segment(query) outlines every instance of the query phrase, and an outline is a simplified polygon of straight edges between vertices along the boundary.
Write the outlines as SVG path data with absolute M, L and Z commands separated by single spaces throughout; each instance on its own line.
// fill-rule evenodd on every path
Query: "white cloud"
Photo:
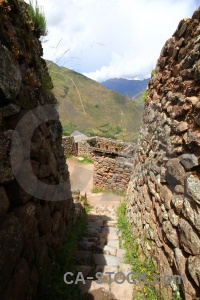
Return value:
M 191 17 L 192 13 L 198 6 L 198 0 L 93 0 L 68 0 L 64 1 L 58 0 L 38 0 L 38 3 L 44 7 L 49 33 L 47 37 L 47 42 L 43 44 L 45 58 L 56 61 L 60 64 L 75 70 L 88 76 L 98 81 L 102 81 L 109 78 L 120 77 L 138 77 L 143 78 L 148 76 L 155 65 L 156 61 L 165 42 L 174 32 L 180 20 L 186 17 Z M 65 55 L 62 54 L 69 49 Z

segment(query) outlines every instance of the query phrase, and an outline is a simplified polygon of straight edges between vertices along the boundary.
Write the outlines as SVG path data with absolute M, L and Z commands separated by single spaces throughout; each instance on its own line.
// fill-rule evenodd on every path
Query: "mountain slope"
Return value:
M 54 93 L 59 102 L 58 109 L 65 134 L 70 134 L 72 131 L 77 130 L 90 135 L 98 135 L 108 137 L 113 137 L 126 140 L 135 141 L 138 135 L 141 117 L 143 109 L 143 104 L 135 102 L 129 98 L 107 89 L 99 83 L 90 79 L 83 75 L 63 67 L 58 66 L 52 62 L 47 61 L 48 68 L 54 84 Z
M 116 78 L 114 79 L 110 79 L 103 82 L 101 84 L 107 88 L 111 90 L 113 90 L 119 93 L 129 97 L 133 97 L 137 94 L 143 91 L 147 86 L 149 79 L 139 80 L 129 80 L 122 78 Z

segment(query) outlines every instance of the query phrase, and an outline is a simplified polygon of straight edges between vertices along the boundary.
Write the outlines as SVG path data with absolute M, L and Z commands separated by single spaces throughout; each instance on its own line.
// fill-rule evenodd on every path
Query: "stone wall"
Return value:
M 42 58 L 42 48 L 38 38 L 38 32 L 30 21 L 27 12 L 27 4 L 22 1 L 9 0 L 9 6 L 7 1 L 3 1 L 3 5 L 0 5 L 0 200 L 0 291 L 1 299 L 18 300 L 33 299 L 38 287 L 38 283 L 43 281 L 50 271 L 54 262 L 58 248 L 64 236 L 72 227 L 74 208 L 69 186 L 64 197 L 54 188 L 64 182 L 68 182 L 69 176 L 61 143 L 62 139 L 62 128 L 55 108 L 56 100 L 51 92 L 52 85 L 45 62 Z M 19 123 L 23 124 L 17 132 L 15 128 Z M 45 110 L 47 104 L 52 106 L 49 110 Z M 23 186 L 17 181 L 22 179 Z M 37 106 L 38 110 L 30 111 Z M 33 128 L 34 134 L 30 133 Z
M 131 171 L 132 173 L 133 164 L 129 162 L 124 158 L 120 158 L 114 159 L 107 157 L 95 157 L 94 160 L 94 173 L 93 180 L 94 188 L 101 189 L 111 190 L 123 193 L 126 192 L 130 179 Z
M 191 19 L 182 20 L 174 34 L 164 45 L 154 73 L 148 85 L 149 94 L 146 101 L 138 144 L 138 148 L 135 158 L 133 172 L 127 194 L 127 215 L 132 225 L 132 229 L 141 248 L 157 262 L 160 275 L 169 274 L 186 275 L 186 282 L 181 284 L 181 289 L 184 299 L 190 300 L 200 296 L 200 29 L 199 25 L 200 17 L 200 9 L 198 9 Z M 176 289 L 175 285 L 166 286 L 168 296 L 164 295 L 164 289 L 160 289 L 164 299 L 169 299 L 172 289 Z
M 90 143 L 89 144 L 87 139 L 86 141 L 81 141 L 83 142 L 78 143 L 78 155 L 83 155 L 89 158 L 89 159 L 93 159 L 94 155 L 93 151 L 92 151 Z
M 62 142 L 64 149 L 65 154 L 82 155 L 84 155 L 91 159 L 95 156 L 93 148 L 97 148 L 106 150 L 117 153 L 122 153 L 127 154 L 132 156 L 135 151 L 135 143 L 125 142 L 120 140 L 116 140 L 108 138 L 100 137 L 97 136 L 89 138 L 86 140 L 76 143 L 75 142 L 74 137 L 68 136 L 63 136 L 63 142 Z
M 62 139 L 62 145 L 64 149 L 64 153 L 65 155 L 70 154 L 76 156 L 78 155 L 78 146 L 76 142 L 75 144 L 74 137 L 68 136 L 63 136 Z
M 94 188 L 101 189 L 113 190 L 124 193 L 127 189 L 133 165 L 132 162 L 132 156 L 135 150 L 135 144 L 133 143 L 125 142 L 96 136 L 84 141 L 76 143 L 74 141 L 74 137 L 63 137 L 63 144 L 65 153 L 74 154 L 75 143 L 78 151 L 76 155 L 84 155 L 94 161 L 94 171 L 93 176 Z M 126 157 L 119 157 L 121 155 L 128 156 Z

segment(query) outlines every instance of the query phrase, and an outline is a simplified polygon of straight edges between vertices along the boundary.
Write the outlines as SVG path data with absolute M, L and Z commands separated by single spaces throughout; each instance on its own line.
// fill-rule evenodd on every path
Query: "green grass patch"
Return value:
M 77 159 L 77 162 L 81 164 L 93 164 L 94 162 L 86 156 L 82 155 L 80 156 L 78 156 L 84 159 L 82 160 L 81 161 Z
M 142 97 L 141 97 L 144 102 L 146 101 L 148 96 L 149 96 L 149 90 L 145 90 L 142 95 Z
M 131 231 L 131 226 L 126 216 L 126 202 L 122 202 L 119 206 L 117 212 L 118 223 L 118 227 L 122 233 L 122 239 L 124 242 L 123 247 L 126 251 L 125 260 L 126 263 L 130 264 L 132 268 L 132 272 L 136 274 L 142 274 L 146 273 L 147 275 L 146 277 L 148 281 L 152 282 L 155 275 L 158 274 L 155 267 L 151 257 L 146 257 L 140 253 L 138 245 L 134 236 Z M 161 299 L 153 285 L 142 285 L 137 287 L 137 291 L 135 290 L 133 295 L 134 299 L 160 300 Z M 137 283 L 137 277 L 132 279 L 135 279 Z
M 75 267 L 76 263 L 75 258 L 75 254 L 78 249 L 78 243 L 83 235 L 86 229 L 87 219 L 86 211 L 90 208 L 86 206 L 84 213 L 80 216 L 68 236 L 66 236 L 62 245 L 59 250 L 56 264 L 50 276 L 46 280 L 45 284 L 39 286 L 38 294 L 36 300 L 61 300 L 65 299 L 72 300 L 84 300 L 77 285 L 64 283 L 63 275 L 67 272 L 71 272 L 74 274 L 74 278 L 70 276 L 70 280 L 75 280 L 76 276 L 78 272 Z
M 123 196 L 124 198 L 125 194 L 126 193 L 118 191 L 110 189 L 103 189 L 97 188 L 93 188 L 91 191 L 91 192 L 96 194 L 99 193 L 111 193 L 121 196 Z
M 66 154 L 66 158 L 68 158 L 68 159 L 74 156 L 72 155 L 74 154 Z
M 32 1 L 29 2 L 28 11 L 30 17 L 34 25 L 35 29 L 38 33 L 39 36 L 45 36 L 48 34 L 46 22 L 46 18 L 43 11 L 42 12 L 42 7 L 39 6 L 37 0 L 35 2 L 35 7 Z
M 139 248 L 136 239 L 132 233 L 131 226 L 126 216 L 126 203 L 124 200 L 118 207 L 117 213 L 118 227 L 121 230 L 122 234 L 121 240 L 124 241 L 122 246 L 126 251 L 125 262 L 131 265 L 131 269 L 136 275 L 141 274 L 141 275 L 146 273 L 146 280 L 149 282 L 154 282 L 155 276 L 159 274 L 153 261 L 151 257 L 146 255 Z M 154 285 L 150 284 L 140 284 L 142 285 L 137 285 L 137 289 L 134 289 L 133 295 L 133 299 L 138 300 L 142 299 L 151 300 L 159 300 L 164 299 L 158 293 Z M 173 297 L 169 300 L 182 300 L 179 291 L 179 286 L 174 293 Z M 165 287 L 161 287 L 162 293 L 166 294 Z M 131 278 L 136 280 L 136 285 L 138 282 L 138 276 Z
M 68 125 L 62 126 L 63 131 L 62 129 L 62 135 L 66 136 L 70 136 L 76 129 L 76 125 L 70 122 Z

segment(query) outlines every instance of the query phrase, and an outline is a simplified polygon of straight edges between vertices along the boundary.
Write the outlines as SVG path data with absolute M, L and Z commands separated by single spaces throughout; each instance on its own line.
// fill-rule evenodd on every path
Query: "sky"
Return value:
M 162 48 L 165 43 L 174 33 L 181 19 L 191 17 L 193 13 L 200 5 L 200 0 L 63 0 L 37 0 L 44 12 L 47 20 L 48 35 L 43 40 L 44 58 L 83 74 L 94 80 L 101 82 L 111 78 L 115 78 L 142 79 L 150 77 L 150 72 L 154 69 Z

